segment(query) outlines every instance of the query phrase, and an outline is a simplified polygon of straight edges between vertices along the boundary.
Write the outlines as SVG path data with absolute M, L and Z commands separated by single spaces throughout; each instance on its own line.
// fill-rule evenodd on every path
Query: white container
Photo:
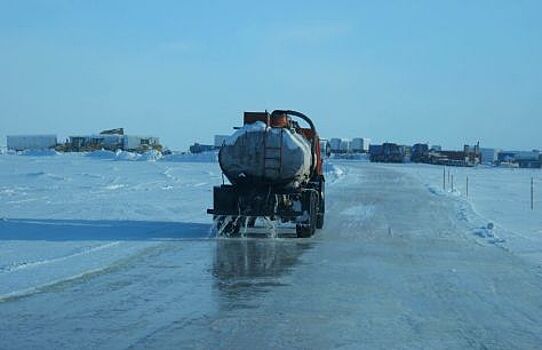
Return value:
M 341 141 L 340 148 L 340 152 L 343 153 L 349 153 L 351 150 L 351 141 L 347 139 L 342 139 Z
M 159 144 L 159 138 L 155 137 L 145 136 L 123 135 L 123 150 L 139 150 L 143 149 L 148 146 L 157 145 Z
M 482 164 L 491 165 L 495 163 L 498 159 L 498 156 L 499 150 L 491 148 L 482 148 L 480 149 L 481 157 L 481 162 Z
M 334 152 L 339 152 L 341 147 L 341 139 L 337 138 L 331 138 L 329 142 L 330 147 L 331 151 L 331 152 L 336 153 Z
M 53 148 L 57 145 L 57 135 L 14 135 L 12 136 L 7 136 L 7 146 L 8 150 L 20 151 L 29 150 L 45 150 Z
M 536 151 L 520 151 L 516 153 L 515 160 L 517 161 L 519 160 L 530 161 L 528 160 L 533 161 L 539 160 L 540 156 L 540 152 Z
M 370 140 L 367 138 L 354 138 L 351 143 L 351 151 L 355 153 L 361 153 L 368 152 L 370 143 Z
M 99 135 L 103 138 L 103 142 L 104 146 L 109 146 L 122 145 L 123 141 L 123 135 L 107 135 L 103 134 L 105 135 Z

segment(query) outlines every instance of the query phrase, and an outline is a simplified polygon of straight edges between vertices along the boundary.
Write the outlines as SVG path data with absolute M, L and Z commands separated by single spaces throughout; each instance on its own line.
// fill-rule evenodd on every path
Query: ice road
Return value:
M 337 168 L 329 174 L 326 227 L 310 239 L 277 238 L 217 239 L 209 235 L 210 220 L 204 210 L 211 205 L 212 185 L 222 182 L 217 164 L 164 161 L 130 162 L 79 156 L 32 157 L 0 155 L 0 349 L 40 348 L 92 349 L 191 348 L 369 348 L 490 349 L 539 348 L 542 343 L 542 279 L 540 267 L 503 245 L 488 241 L 473 233 L 480 229 L 460 200 L 433 192 L 418 178 L 400 169 L 355 162 L 336 163 Z

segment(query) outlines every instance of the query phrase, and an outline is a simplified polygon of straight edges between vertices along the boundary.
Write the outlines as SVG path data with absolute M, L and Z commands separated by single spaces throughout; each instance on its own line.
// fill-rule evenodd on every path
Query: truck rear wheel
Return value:
M 324 215 L 323 213 L 319 213 L 317 216 L 316 223 L 316 228 L 318 229 L 322 229 L 324 225 Z
M 314 230 L 311 230 L 311 225 L 309 224 L 297 224 L 296 227 L 296 233 L 298 238 L 307 238 L 314 234 Z
M 311 236 L 315 233 L 317 222 L 317 204 L 318 198 L 317 194 L 313 191 L 308 191 L 303 194 L 303 206 L 307 211 L 309 215 L 307 222 L 296 225 L 296 233 L 299 238 L 307 238 Z

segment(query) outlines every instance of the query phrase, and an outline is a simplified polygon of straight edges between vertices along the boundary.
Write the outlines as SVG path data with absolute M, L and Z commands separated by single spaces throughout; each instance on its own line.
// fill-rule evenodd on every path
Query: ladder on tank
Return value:
M 278 139 L 278 145 L 270 144 L 268 137 L 270 135 L 270 131 L 266 132 L 263 141 L 264 145 L 263 152 L 264 177 L 271 178 L 275 178 L 279 176 L 281 172 L 282 156 L 283 132 L 280 128 L 280 136 Z

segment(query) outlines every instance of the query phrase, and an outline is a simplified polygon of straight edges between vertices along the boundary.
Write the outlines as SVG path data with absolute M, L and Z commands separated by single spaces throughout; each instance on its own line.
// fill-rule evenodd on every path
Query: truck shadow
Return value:
M 56 241 L 109 240 L 127 240 L 134 241 L 157 240 L 181 240 L 215 238 L 210 232 L 210 224 L 183 222 L 134 221 L 128 220 L 83 220 L 79 219 L 69 220 L 45 219 L 5 219 L 0 221 L 0 241 L 17 240 Z

